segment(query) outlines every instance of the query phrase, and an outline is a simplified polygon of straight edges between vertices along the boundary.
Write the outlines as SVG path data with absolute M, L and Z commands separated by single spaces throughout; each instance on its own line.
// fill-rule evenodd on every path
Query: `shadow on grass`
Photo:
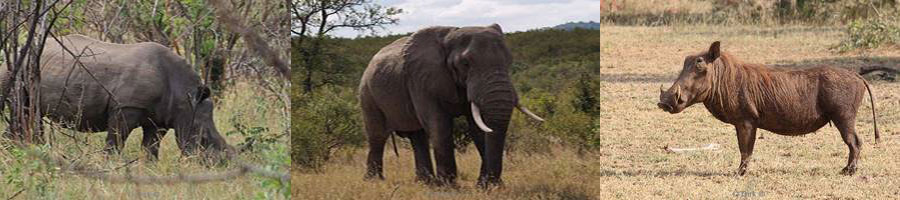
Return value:
M 648 176 L 664 178 L 667 177 L 684 177 L 688 176 L 705 177 L 733 176 L 735 176 L 735 173 L 731 173 L 711 171 L 700 171 L 681 169 L 677 169 L 673 170 L 663 170 L 659 171 L 643 170 L 626 170 L 622 171 L 610 170 L 602 170 L 594 174 L 597 176 L 612 177 L 629 177 Z
M 871 80 L 876 80 L 896 81 L 897 71 L 900 70 L 900 57 L 883 57 L 879 56 L 875 57 L 863 56 L 851 56 L 849 57 L 844 57 L 820 59 L 811 59 L 798 61 L 782 62 L 772 65 L 773 67 L 780 68 L 784 68 L 803 69 L 820 66 L 832 66 L 846 69 L 858 73 L 863 74 L 866 79 Z
M 666 75 L 662 74 L 649 74 L 627 73 L 622 74 L 601 74 L 597 75 L 598 79 L 603 82 L 618 83 L 667 83 L 671 84 L 675 79 L 677 74 Z
M 801 69 L 819 66 L 831 66 L 843 68 L 857 72 L 858 72 L 860 68 L 870 66 L 881 66 L 893 68 L 900 68 L 900 57 L 887 57 L 877 56 L 873 57 L 867 56 L 850 56 L 846 57 L 842 57 L 821 59 L 807 59 L 799 61 L 788 61 L 782 60 L 775 64 L 771 65 L 772 67 L 783 68 L 794 68 Z
M 576 200 L 581 200 L 596 199 L 584 189 L 573 185 L 567 185 L 560 187 L 553 186 L 545 184 L 539 184 L 533 185 L 524 186 L 513 191 L 509 191 L 518 199 L 553 199 Z

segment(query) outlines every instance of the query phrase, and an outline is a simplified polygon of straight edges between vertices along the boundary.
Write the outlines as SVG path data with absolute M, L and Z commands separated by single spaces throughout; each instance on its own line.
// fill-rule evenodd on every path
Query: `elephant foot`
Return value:
M 488 191 L 499 188 L 502 188 L 504 184 L 502 180 L 498 178 L 494 179 L 480 178 L 476 184 L 477 187 L 482 190 Z
M 842 170 L 840 174 L 842 175 L 851 176 L 855 174 L 856 170 L 857 170 L 855 166 L 849 166 L 849 165 L 842 169 Z
M 375 180 L 380 181 L 385 179 L 383 175 L 380 173 L 366 173 L 364 177 L 364 180 L 371 181 Z
M 438 186 L 438 181 L 435 180 L 433 176 L 425 176 L 419 175 L 416 177 L 416 181 L 422 183 L 426 185 L 433 186 Z

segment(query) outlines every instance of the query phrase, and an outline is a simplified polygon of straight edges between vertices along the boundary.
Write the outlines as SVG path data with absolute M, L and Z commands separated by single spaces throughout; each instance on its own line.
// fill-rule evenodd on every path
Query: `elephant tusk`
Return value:
M 545 120 L 533 113 L 529 110 L 520 104 L 517 104 L 516 108 L 520 111 L 532 118 L 538 121 L 542 122 Z
M 482 118 L 479 109 L 474 103 L 470 103 L 471 105 L 471 109 L 473 118 L 477 126 L 483 131 L 487 133 L 491 133 L 494 131 L 493 130 L 487 127 Z

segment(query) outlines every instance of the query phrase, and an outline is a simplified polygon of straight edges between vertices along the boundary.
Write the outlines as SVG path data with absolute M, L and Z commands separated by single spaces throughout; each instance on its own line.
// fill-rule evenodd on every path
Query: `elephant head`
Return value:
M 485 27 L 433 27 L 421 30 L 412 35 L 405 56 L 414 66 L 432 66 L 431 68 L 418 70 L 431 70 L 426 86 L 427 90 L 437 93 L 443 93 L 440 99 L 466 106 L 460 113 L 469 114 L 470 124 L 474 123 L 481 131 L 485 132 L 482 145 L 478 147 L 482 154 L 482 173 L 477 183 L 481 186 L 501 183 L 500 177 L 502 170 L 502 157 L 506 134 L 513 108 L 517 108 L 534 119 L 544 121 L 518 104 L 518 97 L 510 77 L 510 67 L 513 59 L 510 51 L 505 43 L 502 29 L 499 25 L 495 24 Z

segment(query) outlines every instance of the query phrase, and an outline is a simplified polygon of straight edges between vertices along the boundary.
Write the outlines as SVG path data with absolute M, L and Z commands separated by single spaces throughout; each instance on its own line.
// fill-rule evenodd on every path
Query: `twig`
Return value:
M 11 200 L 13 199 L 22 193 L 25 189 L 23 189 L 25 188 L 21 189 L 15 193 L 11 196 L 7 198 L 7 200 Z

